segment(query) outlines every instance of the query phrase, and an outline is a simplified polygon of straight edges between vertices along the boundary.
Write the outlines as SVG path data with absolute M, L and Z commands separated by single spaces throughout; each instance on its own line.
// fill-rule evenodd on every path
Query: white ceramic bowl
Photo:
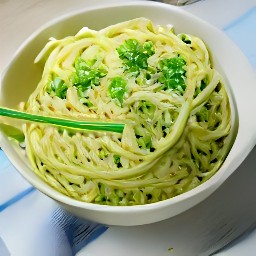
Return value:
M 138 17 L 146 17 L 159 24 L 173 24 L 177 33 L 181 32 L 194 34 L 202 38 L 211 50 L 216 69 L 224 76 L 231 102 L 233 117 L 233 130 L 235 141 L 231 150 L 221 169 L 208 181 L 192 190 L 171 199 L 147 205 L 137 206 L 105 206 L 81 202 L 61 194 L 53 189 L 36 176 L 30 168 L 28 161 L 21 152 L 18 147 L 14 147 L 3 134 L 0 134 L 0 144 L 10 160 L 20 173 L 34 186 L 43 193 L 54 199 L 65 209 L 78 216 L 109 225 L 121 225 L 125 226 L 146 224 L 156 222 L 176 215 L 190 208 L 205 199 L 219 187 L 236 169 L 246 157 L 256 143 L 256 102 L 254 98 L 256 94 L 256 78 L 252 68 L 238 48 L 221 31 L 192 15 L 177 7 L 159 3 L 145 2 L 139 2 L 123 3 L 112 5 L 107 4 L 95 9 L 86 9 L 71 13 L 57 19 L 47 24 L 34 33 L 20 48 L 2 75 L 1 85 L 0 104 L 15 109 L 20 101 L 25 101 L 33 90 L 40 78 L 42 70 L 37 66 L 33 64 L 35 58 L 50 37 L 62 38 L 62 37 L 75 34 L 84 26 L 94 29 L 99 29 L 119 22 Z

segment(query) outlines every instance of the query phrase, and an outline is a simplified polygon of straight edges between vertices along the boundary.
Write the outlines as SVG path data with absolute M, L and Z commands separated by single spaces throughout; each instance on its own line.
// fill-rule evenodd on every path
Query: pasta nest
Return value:
M 129 205 L 148 204 L 171 198 L 194 188 L 212 177 L 220 167 L 228 154 L 230 142 L 231 114 L 228 96 L 220 74 L 214 69 L 209 52 L 203 40 L 193 35 L 177 34 L 171 25 L 155 25 L 147 18 L 138 18 L 107 27 L 98 31 L 83 27 L 76 35 L 60 39 L 51 38 L 34 61 L 44 67 L 41 79 L 37 87 L 24 105 L 24 110 L 31 113 L 80 120 L 123 122 L 125 126 L 123 133 L 72 130 L 41 124 L 28 123 L 24 126 L 27 153 L 34 171 L 47 183 L 61 193 L 78 200 L 92 203 L 112 205 Z

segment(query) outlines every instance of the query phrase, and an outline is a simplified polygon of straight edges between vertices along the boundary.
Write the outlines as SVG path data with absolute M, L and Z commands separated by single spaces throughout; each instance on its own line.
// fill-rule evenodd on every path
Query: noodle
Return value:
M 125 122 L 124 133 L 81 131 L 63 129 L 43 124 L 27 123 L 24 127 L 27 153 L 34 170 L 44 181 L 63 194 L 82 201 L 100 204 L 115 205 L 129 205 L 146 204 L 168 199 L 192 189 L 204 182 L 217 172 L 228 152 L 231 121 L 231 112 L 228 97 L 220 75 L 212 66 L 207 48 L 201 39 L 192 35 L 176 34 L 171 26 L 155 26 L 149 19 L 139 18 L 124 22 L 96 31 L 84 28 L 75 35 L 58 40 L 52 38 L 38 55 L 35 61 L 44 65 L 44 69 L 41 81 L 24 106 L 24 110 L 30 113 L 81 120 Z

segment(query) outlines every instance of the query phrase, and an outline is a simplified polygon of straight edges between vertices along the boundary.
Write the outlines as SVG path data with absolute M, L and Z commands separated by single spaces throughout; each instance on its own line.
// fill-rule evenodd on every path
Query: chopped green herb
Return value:
M 206 78 L 202 80 L 201 83 L 200 87 L 201 91 L 205 89 L 207 85 L 207 78 Z
M 200 86 L 201 87 L 196 87 L 195 91 L 194 96 L 195 97 L 199 94 L 206 88 L 207 84 L 207 78 L 206 78 L 202 80 Z
M 66 93 L 68 88 L 66 84 L 60 77 L 57 77 L 51 81 L 47 89 L 47 91 L 51 96 L 56 95 L 58 97 L 62 99 L 66 98 Z
M 113 156 L 114 163 L 115 163 L 117 167 L 122 167 L 122 165 L 120 161 L 120 156 L 116 155 Z
M 199 122 L 208 122 L 210 111 L 204 106 L 200 109 L 200 111 L 196 113 L 197 118 Z
M 93 107 L 94 106 L 92 102 L 87 99 L 89 98 L 81 96 L 79 94 L 79 93 L 77 94 L 81 97 L 80 100 L 80 102 L 89 108 Z
M 125 93 L 127 89 L 126 90 L 127 82 L 123 78 L 118 76 L 119 77 L 114 77 L 111 81 L 111 82 L 108 88 L 109 93 L 111 98 L 116 100 L 122 105 L 124 98 Z
M 156 81 L 154 74 L 158 73 L 157 72 L 157 68 L 154 68 L 150 66 L 146 69 L 148 70 L 141 70 L 139 74 L 137 76 L 135 80 L 136 84 L 140 85 L 141 86 L 149 86 L 155 83 Z
M 107 72 L 107 71 L 102 68 L 94 68 L 94 70 L 91 66 L 93 62 L 89 61 L 88 62 L 88 63 L 83 59 L 80 56 L 75 62 L 75 71 L 71 77 L 71 81 L 73 85 L 77 87 L 79 96 L 84 98 L 84 94 L 86 90 L 90 87 L 94 85 L 97 86 L 100 84 L 100 79 L 105 76 L 106 76 Z
M 182 57 L 178 56 L 177 57 L 161 60 L 159 63 L 160 70 L 162 74 L 158 79 L 159 82 L 164 84 L 164 89 L 172 89 L 177 90 L 181 92 L 184 92 L 186 86 L 185 83 L 185 75 L 186 71 L 185 71 L 184 67 L 186 64 L 185 60 Z
M 156 106 L 152 103 L 148 101 L 142 100 L 143 101 L 139 101 L 138 106 L 138 112 L 142 117 L 146 119 L 147 118 L 148 118 L 152 119 L 154 116 L 156 108 Z
M 184 34 L 180 34 L 179 37 L 183 42 L 187 44 L 191 44 L 191 39 L 188 35 Z
M 139 41 L 135 39 L 128 39 L 118 48 L 116 49 L 119 55 L 119 57 L 123 62 L 127 71 L 136 75 L 138 75 L 141 69 L 146 69 L 148 68 L 148 64 L 147 59 L 155 53 L 153 44 L 151 41 L 145 42 L 142 45 Z
M 151 136 L 148 134 L 145 135 L 145 136 L 137 138 L 137 142 L 139 146 L 140 147 L 144 149 L 151 149 L 152 145 L 152 143 Z
M 99 151 L 98 155 L 100 159 L 103 159 L 107 157 L 108 155 L 108 153 L 106 149 L 102 148 L 99 150 Z

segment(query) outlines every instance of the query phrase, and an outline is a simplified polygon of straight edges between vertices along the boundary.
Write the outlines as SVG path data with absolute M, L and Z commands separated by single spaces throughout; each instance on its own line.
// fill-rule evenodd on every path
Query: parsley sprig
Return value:
M 184 67 L 186 64 L 185 60 L 181 57 L 177 56 L 175 57 L 161 60 L 159 63 L 160 71 L 161 71 L 161 75 L 158 79 L 159 82 L 164 84 L 164 89 L 173 89 L 181 92 L 185 92 L 184 91 L 186 87 L 185 82 L 185 78 L 186 69 L 185 71 Z
M 90 62 L 87 63 L 85 60 L 80 57 L 75 61 L 75 71 L 71 77 L 71 83 L 75 86 L 77 87 L 79 96 L 84 96 L 84 93 L 92 86 L 98 86 L 100 83 L 100 79 L 105 76 L 106 76 L 107 72 L 105 69 L 99 67 L 95 68 L 90 65 Z
M 155 53 L 153 44 L 151 41 L 147 41 L 142 44 L 137 40 L 135 39 L 128 39 L 121 45 L 116 49 L 119 55 L 119 57 L 123 62 L 125 66 L 125 70 L 128 72 L 132 73 L 136 76 L 138 75 L 141 69 L 146 69 L 148 68 L 148 64 L 147 59 Z
M 52 96 L 56 96 L 62 99 L 64 99 L 66 98 L 66 94 L 68 87 L 66 83 L 59 77 L 56 77 L 52 80 L 51 80 L 47 88 L 47 92 Z
M 122 77 L 118 76 L 112 79 L 109 85 L 108 90 L 111 98 L 115 100 L 118 105 L 122 105 L 122 104 L 124 100 L 124 96 L 127 90 L 127 82 Z

